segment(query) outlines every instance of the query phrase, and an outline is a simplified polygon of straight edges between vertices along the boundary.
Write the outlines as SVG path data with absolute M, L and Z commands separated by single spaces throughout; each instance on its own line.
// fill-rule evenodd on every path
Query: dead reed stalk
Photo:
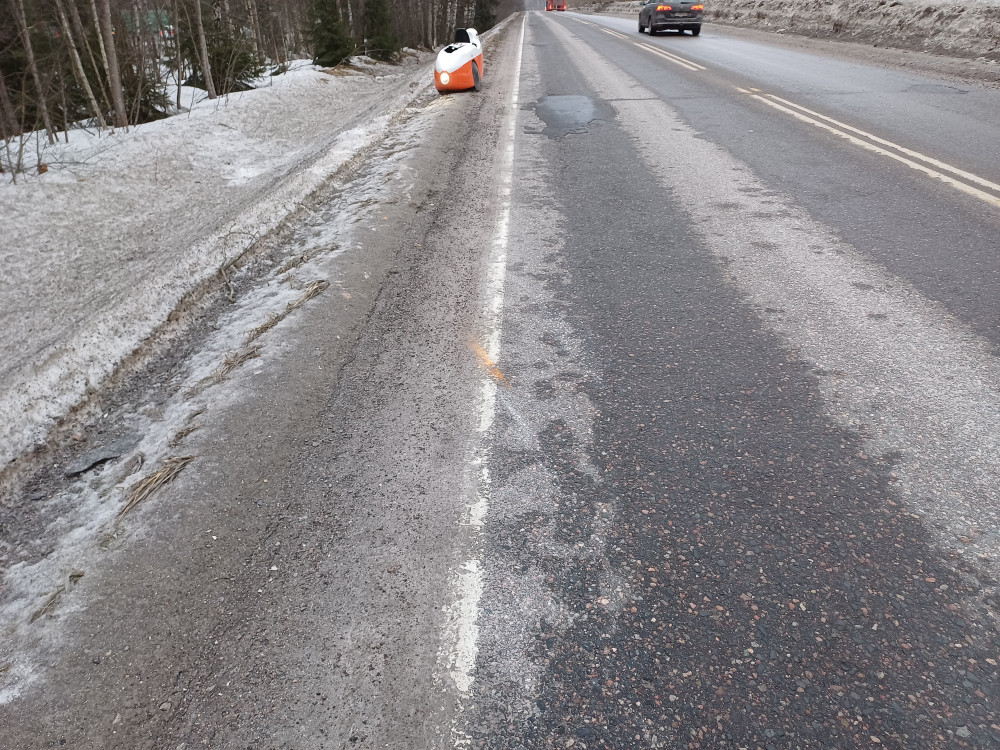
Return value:
M 249 331 L 245 343 L 249 344 L 275 326 L 289 314 L 329 287 L 329 282 L 325 280 L 317 280 L 310 283 L 303 294 L 298 298 L 287 304 L 285 310 L 280 313 L 272 314 L 265 323 Z
M 172 457 L 165 459 L 160 468 L 133 486 L 116 518 L 116 522 L 131 510 L 154 493 L 157 489 L 173 480 L 195 457 L 190 455 L 182 457 Z

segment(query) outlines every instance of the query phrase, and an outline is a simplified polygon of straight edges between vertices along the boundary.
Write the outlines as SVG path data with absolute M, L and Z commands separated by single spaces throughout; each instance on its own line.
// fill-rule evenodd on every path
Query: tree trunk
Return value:
M 127 127 L 128 122 L 121 79 L 116 50 L 110 4 L 110 0 L 101 0 L 99 25 L 102 36 L 113 108 L 112 119 L 114 127 Z
M 215 30 L 222 30 L 224 37 L 231 38 L 233 30 L 233 25 L 231 20 L 231 16 L 228 4 L 225 0 L 214 0 L 213 5 L 213 23 Z
M 101 69 L 98 65 L 86 31 L 81 19 L 76 0 L 71 0 L 68 5 L 69 16 L 77 35 L 86 52 L 91 69 L 96 76 L 105 112 L 110 111 L 111 107 L 110 96 L 105 85 L 104 78 L 100 75 Z M 96 7 L 92 3 L 91 7 L 94 14 L 94 23 L 99 35 L 99 25 L 96 14 Z M 103 70 L 107 70 L 106 64 Z
M 355 27 L 355 14 L 352 2 L 352 0 L 346 0 L 347 16 L 346 21 L 349 32 L 354 39 L 357 40 L 359 35 L 358 31 Z
M 250 27 L 253 53 L 256 59 L 260 60 L 260 51 L 262 47 L 261 37 L 257 12 L 256 3 L 252 0 L 245 0 L 245 4 L 247 12 L 248 22 Z
M 304 27 L 303 10 L 297 7 L 291 8 L 287 11 L 287 28 L 292 36 L 292 48 L 296 56 L 303 54 L 305 46 L 302 34 L 302 30 Z M 287 50 L 287 39 L 283 33 L 281 44 L 283 49 Z M 286 52 L 284 56 L 284 61 L 288 62 L 289 56 Z M 343 21 L 343 16 L 341 12 L 341 18 Z
M 92 112 L 97 120 L 101 130 L 107 126 L 85 73 L 75 40 L 69 24 L 62 0 L 55 0 L 55 4 L 72 63 L 73 70 L 79 84 L 83 88 Z
M 96 0 L 90 0 L 91 4 L 91 9 L 94 20 L 95 28 L 97 30 L 99 39 L 103 39 L 100 14 L 97 7 Z M 102 41 L 98 46 L 100 53 L 105 76 L 110 80 L 110 67 L 106 49 Z M 108 105 L 112 105 L 110 93 L 108 95 Z
M 18 134 L 19 130 L 13 106 L 1 70 L 0 72 L 0 136 L 5 140 L 13 137 Z
M 195 31 L 197 38 L 200 62 L 208 96 L 210 100 L 217 98 L 217 95 L 212 77 L 205 33 L 204 29 L 201 4 L 201 0 L 194 0 L 195 18 Z
M 181 90 L 183 78 L 183 69 L 179 25 L 179 12 L 177 0 L 173 0 L 174 17 L 173 30 L 173 37 L 177 80 L 176 101 L 176 108 L 180 113 L 182 103 Z
M 434 17 L 433 0 L 424 0 L 425 14 L 425 38 L 428 47 L 432 49 L 436 48 L 436 41 L 434 29 L 435 28 Z
M 52 124 L 45 96 L 35 59 L 24 8 L 23 0 L 10 0 L 17 21 L 19 25 L 19 32 L 22 37 L 25 51 L 28 70 L 35 86 L 38 96 L 38 106 L 41 112 L 48 139 L 50 144 L 55 142 L 54 136 L 56 132 Z
M 66 143 L 69 143 L 69 119 L 68 106 L 66 96 L 66 88 L 64 78 L 64 76 L 59 76 L 61 100 L 61 105 L 63 117 L 63 123 L 64 139 Z

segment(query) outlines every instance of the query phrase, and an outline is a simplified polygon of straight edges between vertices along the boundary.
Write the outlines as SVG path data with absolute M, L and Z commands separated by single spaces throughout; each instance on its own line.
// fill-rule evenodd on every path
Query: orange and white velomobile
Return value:
M 457 91 L 471 89 L 480 90 L 483 71 L 482 45 L 475 28 L 456 29 L 454 42 L 439 52 L 434 67 L 435 88 L 440 92 Z

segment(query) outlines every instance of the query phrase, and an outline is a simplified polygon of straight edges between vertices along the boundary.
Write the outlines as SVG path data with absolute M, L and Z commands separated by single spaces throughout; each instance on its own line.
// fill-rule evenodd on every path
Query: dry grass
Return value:
M 259 357 L 261 346 L 256 345 L 227 355 L 223 362 L 213 374 L 201 380 L 184 394 L 186 398 L 192 398 L 200 394 L 209 386 L 222 382 L 235 369 L 251 359 Z M 168 442 L 172 447 L 184 437 L 194 429 L 183 428 Z
M 182 457 L 172 457 L 165 459 L 160 468 L 134 485 L 127 497 L 123 506 L 117 515 L 116 522 L 143 501 L 152 495 L 157 490 L 174 479 L 195 457 L 190 455 Z
M 280 314 L 271 314 L 266 322 L 250 330 L 247 335 L 246 342 L 244 343 L 250 343 L 265 333 L 279 323 L 284 316 Z
M 186 437 L 201 427 L 201 423 L 192 423 L 178 430 L 168 441 L 168 446 L 173 448 L 178 446 L 183 440 Z
M 32 613 L 29 619 L 29 623 L 33 623 L 43 616 L 51 612 L 58 602 L 62 594 L 65 589 L 65 585 L 61 585 L 48 597 L 43 605 Z
M 140 451 L 131 457 L 117 473 L 113 482 L 111 483 L 112 489 L 117 489 L 117 486 L 121 484 L 133 474 L 142 468 L 145 458 L 144 453 Z
M 280 276 L 298 267 L 310 259 L 307 255 L 299 255 L 291 258 L 284 263 L 275 273 L 276 276 Z
M 265 323 L 250 330 L 247 335 L 246 344 L 250 343 L 271 329 L 292 312 L 329 287 L 329 282 L 325 280 L 318 280 L 310 283 L 303 294 L 295 300 L 289 303 L 281 313 L 271 315 Z
M 228 354 L 222 364 L 212 377 L 213 382 L 220 382 L 226 378 L 235 369 L 251 359 L 259 357 L 261 346 L 258 345 L 245 348 L 239 352 Z
M 342 63 L 334 68 L 324 68 L 324 72 L 330 75 L 338 77 L 345 77 L 360 74 L 375 76 L 372 71 L 350 63 Z
M 251 346 L 252 342 L 274 327 L 292 312 L 328 288 L 330 283 L 326 280 L 316 280 L 309 284 L 302 295 L 288 304 L 282 312 L 270 315 L 266 322 L 250 330 L 247 334 L 244 347 L 241 351 L 227 355 L 222 365 L 210 376 L 200 381 L 185 394 L 188 398 L 195 397 L 209 386 L 221 382 L 234 370 L 249 360 L 258 357 L 261 349 L 260 345 Z M 182 437 L 190 432 L 182 430 L 178 434 Z M 180 438 L 176 434 L 174 438 L 179 442 Z

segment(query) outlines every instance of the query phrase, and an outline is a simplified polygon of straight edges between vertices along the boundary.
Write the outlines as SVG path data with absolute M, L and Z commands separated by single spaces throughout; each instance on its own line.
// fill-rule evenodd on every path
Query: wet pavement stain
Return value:
M 939 94 L 968 94 L 968 90 L 963 89 L 953 86 L 937 84 L 916 84 L 908 87 L 906 90 L 920 93 Z
M 559 95 L 543 97 L 532 106 L 538 118 L 546 124 L 541 133 L 549 138 L 557 139 L 569 134 L 582 134 L 587 132 L 587 125 L 596 120 L 607 121 L 613 118 L 613 109 L 607 104 L 589 97 L 580 95 Z

